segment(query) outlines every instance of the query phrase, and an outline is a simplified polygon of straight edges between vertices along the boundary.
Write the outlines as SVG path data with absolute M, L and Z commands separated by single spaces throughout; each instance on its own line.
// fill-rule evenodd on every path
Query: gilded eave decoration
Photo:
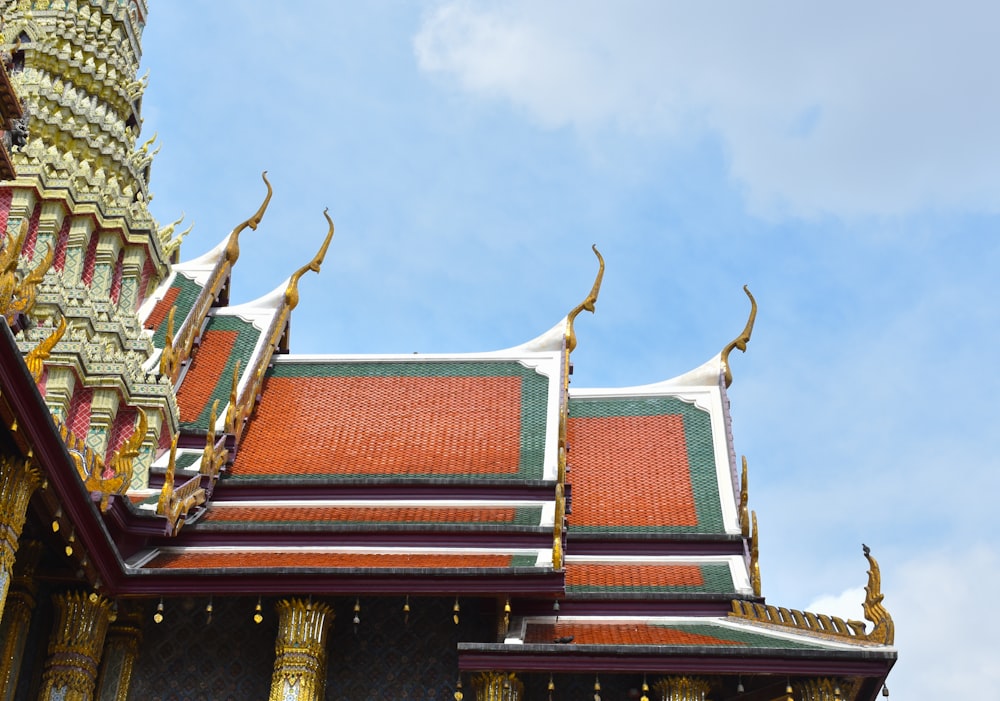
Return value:
M 87 446 L 85 441 L 71 433 L 65 424 L 56 419 L 60 434 L 83 482 L 88 491 L 101 494 L 100 503 L 102 511 L 107 510 L 110 497 L 114 495 L 124 495 L 129 487 L 133 476 L 134 464 L 146 435 L 148 426 L 145 412 L 137 406 L 137 424 L 132 433 L 119 449 L 114 452 L 106 464 L 92 449 Z
M 38 286 L 53 262 L 54 250 L 49 245 L 45 255 L 37 265 L 20 275 L 17 272 L 21 254 L 28 232 L 27 221 L 23 219 L 17 235 L 8 238 L 6 245 L 0 252 L 0 312 L 12 327 L 18 314 L 29 314 L 34 307 Z
M 744 329 L 741 334 L 723 348 L 721 355 L 721 362 L 724 373 L 725 385 L 728 388 L 732 383 L 733 379 L 729 362 L 729 356 L 735 348 L 745 353 L 750 340 L 757 312 L 757 304 L 755 299 L 745 284 L 743 288 L 751 303 L 751 309 L 750 314 Z
M 881 590 L 881 578 L 878 563 L 870 554 L 870 549 L 865 545 L 862 550 L 869 563 L 868 582 L 865 588 L 866 596 L 862 605 L 865 619 L 873 624 L 872 630 L 866 633 L 866 624 L 861 621 L 843 619 L 839 617 L 790 609 L 746 601 L 733 600 L 730 617 L 746 619 L 755 623 L 792 629 L 813 635 L 843 639 L 866 644 L 890 645 L 894 644 L 894 622 L 882 603 L 884 596 Z

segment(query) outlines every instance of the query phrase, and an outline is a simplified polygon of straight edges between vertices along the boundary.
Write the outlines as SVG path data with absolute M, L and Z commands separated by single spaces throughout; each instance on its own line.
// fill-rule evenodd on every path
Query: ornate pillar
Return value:
M 655 698 L 659 701 L 705 701 L 711 687 L 710 683 L 705 679 L 698 677 L 671 676 L 658 679 L 652 686 L 655 693 Z
M 41 482 L 41 473 L 28 459 L 3 455 L 0 459 L 0 620 L 1 622 L 18 546 L 18 542 L 26 517 L 26 511 L 31 494 Z
M 127 603 L 119 606 L 117 617 L 108 630 L 97 688 L 97 701 L 127 701 L 134 663 L 138 655 L 142 634 L 141 629 L 143 614 L 141 606 L 135 603 Z
M 825 678 L 815 678 L 795 683 L 795 700 L 800 701 L 843 701 L 849 698 L 854 698 L 853 684 L 844 680 Z
M 326 646 L 327 634 L 335 616 L 333 610 L 325 604 L 297 599 L 286 599 L 277 603 L 276 608 L 279 618 L 279 629 L 275 647 L 276 657 L 269 701 L 320 701 L 324 694 L 326 671 Z
M 43 551 L 43 545 L 36 541 L 27 541 L 21 544 L 13 573 L 13 580 L 6 603 L 4 616 L 0 626 L 0 701 L 12 701 L 16 689 L 28 631 L 36 601 L 37 586 L 34 580 L 34 572 Z
M 524 685 L 513 673 L 491 671 L 478 673 L 473 679 L 473 683 L 477 701 L 519 701 L 524 698 Z
M 99 661 L 110 621 L 111 605 L 108 600 L 96 594 L 79 591 L 71 591 L 53 596 L 55 619 L 48 649 L 48 656 L 42 678 L 39 701 L 93 701 Z

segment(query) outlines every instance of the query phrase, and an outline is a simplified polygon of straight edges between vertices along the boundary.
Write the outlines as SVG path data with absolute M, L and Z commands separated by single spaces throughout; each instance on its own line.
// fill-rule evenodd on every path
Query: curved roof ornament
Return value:
M 746 352 L 747 345 L 750 340 L 757 312 L 757 304 L 747 285 L 744 285 L 743 289 L 751 303 L 751 309 L 749 317 L 745 327 L 741 334 L 735 339 L 724 347 L 721 353 L 721 361 L 725 376 L 725 385 L 728 389 L 732 382 L 732 375 L 729 364 L 729 356 L 733 349 L 738 349 L 742 352 Z
M 865 588 L 866 597 L 862 606 L 864 615 L 867 620 L 873 623 L 873 629 L 867 636 L 869 640 L 888 645 L 894 644 L 894 623 L 888 612 L 883 605 L 884 595 L 881 590 L 881 578 L 879 565 L 875 559 L 871 556 L 869 547 L 863 543 L 863 552 L 870 565 L 868 573 L 868 582 Z
M 297 306 L 299 299 L 299 295 L 297 287 L 299 280 L 304 273 L 311 270 L 319 274 L 321 266 L 334 233 L 334 224 L 328 213 L 328 209 L 325 209 L 323 213 L 328 223 L 329 227 L 324 241 L 320 249 L 310 262 L 296 271 L 291 277 L 289 281 L 284 294 L 284 300 L 289 312 Z
M 248 227 L 255 231 L 259 224 L 270 201 L 273 191 L 271 185 L 266 176 L 267 171 L 262 171 L 262 178 L 267 188 L 267 193 L 262 203 L 256 212 L 249 218 L 237 226 L 231 233 L 225 248 L 225 260 L 231 265 L 235 263 L 239 256 L 239 251 L 238 238 L 240 233 Z
M 594 313 L 602 281 L 606 263 L 594 243 L 592 249 L 596 256 L 599 262 L 599 270 L 594 282 L 592 289 L 586 298 L 568 314 L 566 321 L 566 345 L 569 352 L 573 351 L 577 344 L 574 327 L 575 318 L 584 310 Z

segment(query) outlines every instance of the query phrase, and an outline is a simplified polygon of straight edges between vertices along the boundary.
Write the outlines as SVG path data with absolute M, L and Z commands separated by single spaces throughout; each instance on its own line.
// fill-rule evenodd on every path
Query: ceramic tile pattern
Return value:
M 166 332 L 166 322 L 170 309 L 176 305 L 174 332 L 178 331 L 190 312 L 202 290 L 202 286 L 186 276 L 178 272 L 162 299 L 157 303 L 144 323 L 144 328 L 155 330 L 153 337 L 154 345 L 159 348 L 163 348 Z
M 515 556 L 507 554 L 468 554 L 346 553 L 342 552 L 330 553 L 301 551 L 287 552 L 231 552 L 180 551 L 163 553 L 146 565 L 146 569 L 243 568 L 315 568 L 353 570 L 360 568 L 412 568 L 416 569 L 437 568 L 447 569 L 460 568 L 503 568 L 534 565 L 535 557 Z
M 728 564 L 723 563 L 675 564 L 641 564 L 624 562 L 604 563 L 583 563 L 571 562 L 566 564 L 566 588 L 568 594 L 604 593 L 609 592 L 656 593 L 679 592 L 718 593 L 736 594 Z
M 267 506 L 237 507 L 215 505 L 209 509 L 196 526 L 200 527 L 205 524 L 247 524 L 266 523 L 273 526 L 297 524 L 306 525 L 335 524 L 410 524 L 414 525 L 453 524 L 538 525 L 541 514 L 541 507 L 484 507 L 366 506 Z
M 242 372 L 246 370 L 261 332 L 252 324 L 237 317 L 220 315 L 210 317 L 203 333 L 201 344 L 193 356 L 190 368 L 184 377 L 177 392 L 177 399 L 181 417 L 181 427 L 186 430 L 207 430 L 213 401 L 219 399 L 219 417 L 223 416 L 230 397 L 233 372 L 238 361 Z
M 744 646 L 762 649 L 822 649 L 822 646 L 730 627 L 714 623 L 692 623 L 620 622 L 616 621 L 598 622 L 563 621 L 555 623 L 529 623 L 525 635 L 525 643 L 548 644 L 558 639 L 573 636 L 573 645 L 622 645 L 719 646 Z
M 723 532 L 723 527 L 709 413 L 672 397 L 617 399 L 571 399 L 568 427 L 570 480 L 573 491 L 573 506 L 569 521 L 571 530 L 578 533 L 639 532 L 665 533 L 676 532 L 709 533 Z
M 243 477 L 476 477 L 538 479 L 542 476 L 548 379 L 514 362 L 483 362 L 278 363 L 266 379 L 264 397 L 246 433 L 233 468 L 231 480 Z

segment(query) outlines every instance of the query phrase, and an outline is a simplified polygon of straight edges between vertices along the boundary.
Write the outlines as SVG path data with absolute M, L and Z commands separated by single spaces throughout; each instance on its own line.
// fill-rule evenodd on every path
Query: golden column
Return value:
M 669 676 L 660 679 L 653 683 L 653 688 L 656 693 L 655 698 L 659 701 L 705 701 L 712 685 L 707 680 L 699 677 Z
M 7 455 L 0 457 L 0 621 L 2 619 L 7 593 L 11 579 L 18 546 L 18 542 L 26 517 L 26 511 L 31 494 L 41 482 L 41 472 L 27 459 Z
M 279 618 L 279 628 L 275 647 L 276 657 L 269 701 L 320 701 L 324 695 L 326 670 L 326 646 L 327 634 L 334 619 L 334 611 L 326 604 L 298 599 L 286 599 L 277 603 L 276 608 Z
M 98 665 L 109 625 L 112 607 L 108 600 L 96 594 L 79 591 L 71 591 L 53 596 L 55 619 L 39 695 L 39 701 L 93 701 Z
M 496 672 L 481 672 L 472 679 L 476 695 L 476 701 L 520 701 L 524 696 L 524 686 L 514 673 Z
M 127 701 L 134 663 L 137 657 L 142 636 L 141 630 L 143 615 L 142 607 L 136 603 L 120 604 L 115 619 L 108 630 L 97 687 L 97 697 L 102 701 Z
M 11 701 L 15 694 L 28 631 L 36 601 L 37 586 L 34 580 L 34 572 L 43 551 L 42 543 L 31 540 L 21 544 L 13 572 L 13 582 L 10 588 L 5 608 L 6 615 L 0 623 L 0 701 Z
M 827 678 L 815 678 L 795 683 L 796 694 L 795 698 L 801 701 L 843 701 L 849 698 L 854 698 L 854 690 L 853 685 L 850 681 Z

